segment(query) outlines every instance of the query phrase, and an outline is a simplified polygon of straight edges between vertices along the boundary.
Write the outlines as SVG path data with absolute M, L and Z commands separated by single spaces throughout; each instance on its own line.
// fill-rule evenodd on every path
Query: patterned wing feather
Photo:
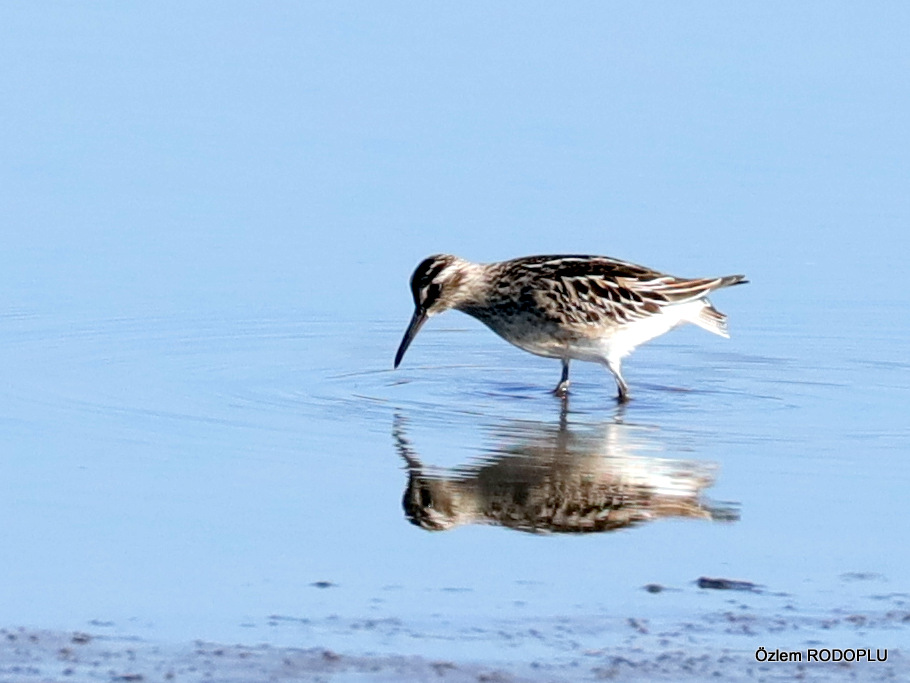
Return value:
M 540 256 L 513 260 L 502 265 L 514 280 L 522 280 L 536 292 L 541 306 L 576 323 L 599 323 L 607 319 L 621 324 L 654 315 L 667 305 L 684 303 L 702 298 L 713 290 L 745 281 L 742 275 L 713 278 L 687 279 L 674 277 L 642 266 L 606 257 L 579 255 L 563 256 Z

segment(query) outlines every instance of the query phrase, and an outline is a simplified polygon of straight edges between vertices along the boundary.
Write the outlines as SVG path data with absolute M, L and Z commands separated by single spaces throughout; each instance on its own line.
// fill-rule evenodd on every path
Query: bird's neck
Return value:
M 485 306 L 488 300 L 491 286 L 489 267 L 483 264 L 466 261 L 460 261 L 456 267 L 456 271 L 453 278 L 457 284 L 453 289 L 451 297 L 451 307 L 459 310 L 470 309 Z

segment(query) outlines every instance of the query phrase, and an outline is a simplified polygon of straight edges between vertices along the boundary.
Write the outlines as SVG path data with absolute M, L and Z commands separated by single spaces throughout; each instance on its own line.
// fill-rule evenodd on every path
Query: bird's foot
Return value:
M 630 399 L 628 387 L 625 382 L 619 382 L 618 385 L 618 393 L 616 398 L 617 402 L 621 405 L 627 403 Z

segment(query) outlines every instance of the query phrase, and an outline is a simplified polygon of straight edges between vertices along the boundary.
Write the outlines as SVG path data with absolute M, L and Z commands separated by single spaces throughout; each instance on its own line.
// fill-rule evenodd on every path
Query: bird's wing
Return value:
M 533 281 L 542 305 L 556 306 L 576 322 L 598 323 L 607 318 L 620 324 L 655 315 L 665 306 L 684 303 L 702 298 L 715 289 L 745 281 L 741 275 L 715 278 L 685 279 L 661 273 L 652 269 L 616 259 L 605 257 L 579 255 L 531 257 L 510 262 L 515 269 L 522 271 Z

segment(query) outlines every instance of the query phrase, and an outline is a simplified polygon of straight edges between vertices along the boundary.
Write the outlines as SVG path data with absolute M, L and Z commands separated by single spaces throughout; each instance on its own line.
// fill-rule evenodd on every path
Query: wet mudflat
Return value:
M 801 655 L 818 652 L 827 661 L 758 663 L 751 653 L 700 648 L 691 639 L 662 633 L 660 645 L 633 637 L 621 648 L 594 649 L 561 660 L 499 665 L 397 655 L 345 655 L 326 648 L 283 648 L 262 644 L 257 646 L 229 645 L 198 641 L 181 645 L 152 643 L 132 638 L 93 637 L 83 632 L 67 633 L 19 629 L 2 631 L 0 677 L 25 683 L 53 680 L 88 681 L 150 681 L 159 680 L 244 682 L 254 680 L 309 681 L 419 681 L 492 682 L 608 680 L 697 680 L 766 681 L 794 679 L 813 681 L 867 680 L 872 681 L 901 679 L 908 665 L 902 652 L 872 650 L 873 658 L 887 657 L 887 661 L 855 663 L 831 662 L 825 649 L 807 649 Z

